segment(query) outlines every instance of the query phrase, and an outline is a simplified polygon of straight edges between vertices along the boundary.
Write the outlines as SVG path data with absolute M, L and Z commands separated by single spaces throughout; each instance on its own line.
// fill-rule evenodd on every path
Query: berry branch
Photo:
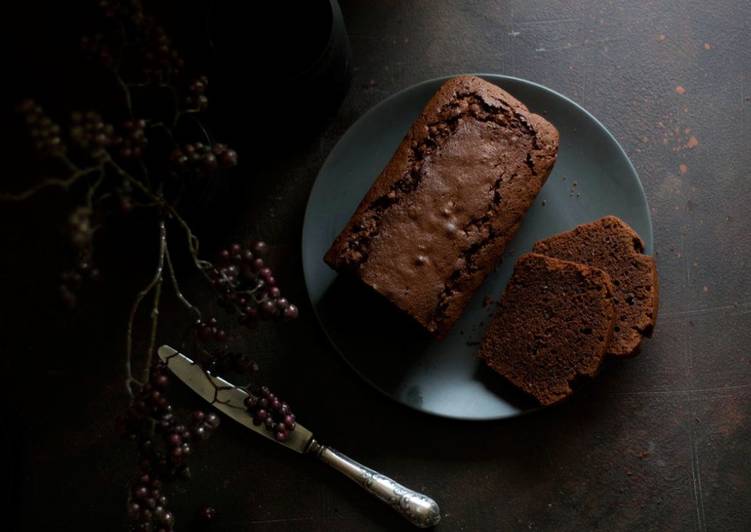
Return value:
M 62 188 L 66 190 L 83 178 L 94 172 L 102 172 L 103 168 L 100 166 L 82 169 L 76 169 L 68 178 L 48 178 L 27 189 L 17 193 L 0 193 L 0 201 L 7 202 L 17 202 L 24 201 L 30 198 L 45 189 L 55 187 Z
M 181 289 L 169 247 L 176 245 L 172 230 L 177 229 L 196 273 L 213 289 L 220 305 L 242 325 L 251 329 L 261 320 L 289 320 L 298 317 L 299 310 L 283 296 L 265 259 L 269 247 L 262 241 L 232 244 L 211 261 L 199 254 L 200 242 L 178 207 L 180 198 L 218 179 L 230 179 L 239 157 L 228 145 L 212 142 L 199 117 L 208 107 L 209 79 L 202 75 L 190 77 L 185 73 L 185 63 L 159 22 L 144 11 L 140 0 L 98 0 L 107 31 L 82 38 L 82 49 L 110 73 L 122 94 L 122 107 L 103 110 L 115 120 L 109 123 L 99 111 L 73 112 L 65 128 L 53 120 L 38 103 L 28 99 L 19 106 L 37 153 L 61 172 L 16 193 L 0 193 L 0 201 L 17 202 L 28 200 L 44 190 L 58 187 L 80 200 L 68 215 L 69 238 L 75 261 L 61 276 L 60 295 L 69 308 L 76 307 L 82 287 L 101 278 L 95 263 L 95 246 L 112 217 L 127 217 L 136 208 L 148 215 L 158 228 L 158 247 L 155 270 L 143 288 L 137 292 L 129 311 L 125 339 L 125 386 L 131 403 L 120 421 L 123 434 L 137 443 L 140 470 L 128 494 L 128 513 L 135 530 L 173 531 L 175 518 L 167 508 L 166 482 L 189 475 L 187 457 L 220 425 L 216 414 L 197 411 L 182 419 L 169 400 L 169 379 L 165 365 L 154 359 L 165 278 L 176 298 L 194 319 L 191 353 L 207 376 L 228 373 L 248 377 L 246 407 L 257 425 L 262 425 L 277 439 L 284 442 L 296 425 L 290 407 L 255 381 L 259 366 L 246 355 L 229 350 L 226 333 L 214 316 L 204 320 L 202 311 L 188 300 Z M 134 349 L 135 326 L 142 304 L 151 297 L 146 347 L 144 351 Z M 167 90 L 175 107 L 169 117 L 149 103 L 148 94 Z M 175 139 L 186 138 L 181 128 L 188 116 L 203 138 L 182 144 Z M 142 353 L 140 373 L 134 370 L 136 352 Z M 215 510 L 203 507 L 201 516 L 214 518 Z
M 143 383 L 133 378 L 132 363 L 133 325 L 139 307 L 144 298 L 154 289 L 154 303 L 151 312 L 151 334 L 147 351 L 147 358 L 144 371 L 145 375 L 143 381 L 147 380 L 151 365 L 151 359 L 156 337 L 156 332 L 158 316 L 158 308 L 161 292 L 161 287 L 163 280 L 164 261 L 167 248 L 167 234 L 165 222 L 159 221 L 159 250 L 157 267 L 154 276 L 146 286 L 137 294 L 129 314 L 126 338 L 126 372 L 127 376 L 126 387 L 129 394 L 133 396 L 131 385 L 135 383 L 142 387 Z

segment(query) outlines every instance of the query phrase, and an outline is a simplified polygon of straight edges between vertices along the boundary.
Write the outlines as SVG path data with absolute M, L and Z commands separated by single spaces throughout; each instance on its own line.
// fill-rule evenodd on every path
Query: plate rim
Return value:
M 476 76 L 491 82 L 495 80 L 516 82 L 532 86 L 564 101 L 586 115 L 615 146 L 627 164 L 628 169 L 636 178 L 640 200 L 647 218 L 647 234 L 644 240 L 648 242 L 653 255 L 654 237 L 652 219 L 645 191 L 640 177 L 629 156 L 615 137 L 605 125 L 584 107 L 572 99 L 542 84 L 519 77 L 485 72 L 486 73 L 462 73 L 431 78 L 407 86 L 381 100 L 355 119 L 337 140 L 319 168 L 307 199 L 301 232 L 301 242 L 300 246 L 303 274 L 307 297 L 320 329 L 341 360 L 361 379 L 380 394 L 395 403 L 421 414 L 450 420 L 472 422 L 491 422 L 514 419 L 543 410 L 548 410 L 550 407 L 539 406 L 516 412 L 512 414 L 477 417 L 453 415 L 424 409 L 401 400 L 382 389 L 353 365 L 334 341 L 321 319 L 315 304 L 312 300 L 309 285 L 309 272 L 304 259 L 305 253 L 305 239 L 306 229 L 309 225 L 312 198 L 319 184 L 319 177 L 322 169 L 326 167 L 343 139 L 356 124 L 378 112 L 391 101 L 420 86 L 445 81 L 460 76 Z

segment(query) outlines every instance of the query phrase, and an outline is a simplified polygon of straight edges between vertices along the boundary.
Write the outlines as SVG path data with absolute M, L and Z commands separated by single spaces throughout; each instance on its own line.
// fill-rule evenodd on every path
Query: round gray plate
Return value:
M 329 155 L 314 184 L 305 215 L 302 244 L 304 274 L 310 299 L 323 329 L 342 356 L 365 381 L 397 401 L 431 414 L 464 419 L 498 419 L 519 414 L 535 406 L 476 359 L 476 348 L 495 306 L 484 304 L 486 297 L 499 300 L 517 257 L 530 249 L 533 242 L 611 213 L 617 215 L 631 225 L 644 239 L 648 254 L 652 249 L 652 230 L 648 206 L 637 173 L 617 141 L 599 121 L 573 101 L 545 87 L 522 79 L 498 75 L 481 75 L 519 98 L 534 112 L 544 115 L 560 131 L 560 147 L 556 165 L 500 264 L 481 287 L 447 338 L 438 343 L 378 295 L 347 276 L 338 276 L 321 259 L 429 99 L 448 77 L 426 81 L 401 91 L 372 108 L 349 129 Z

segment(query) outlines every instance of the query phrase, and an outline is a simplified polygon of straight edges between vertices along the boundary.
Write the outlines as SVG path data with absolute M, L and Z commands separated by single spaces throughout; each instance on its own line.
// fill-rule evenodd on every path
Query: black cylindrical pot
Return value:
M 336 0 L 310 0 L 303 2 L 246 2 L 235 0 L 221 0 L 211 4 L 207 22 L 212 51 L 211 76 L 212 116 L 231 132 L 232 138 L 241 140 L 243 154 L 268 155 L 311 140 L 330 116 L 334 114 L 349 87 L 351 75 L 351 55 L 349 42 L 340 9 Z

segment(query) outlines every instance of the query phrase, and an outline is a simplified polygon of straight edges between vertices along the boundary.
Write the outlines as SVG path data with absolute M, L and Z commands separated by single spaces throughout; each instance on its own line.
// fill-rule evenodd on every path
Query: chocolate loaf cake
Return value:
M 608 274 L 598 269 L 529 252 L 519 259 L 494 317 L 488 327 L 478 354 L 487 364 L 517 387 L 536 398 L 543 406 L 560 402 L 572 393 L 571 382 L 580 375 L 593 376 L 597 373 L 611 337 L 615 321 L 615 313 L 612 297 L 613 288 Z
M 558 149 L 558 132 L 548 121 L 529 111 L 524 105 L 502 89 L 477 77 L 463 76 L 448 80 L 431 99 L 325 256 L 325 260 L 335 271 L 352 273 L 411 316 L 433 335 L 441 339 L 458 318 L 474 292 L 497 262 L 552 169 Z
M 608 354 L 618 357 L 628 357 L 638 353 L 643 338 L 651 336 L 656 320 L 658 308 L 658 279 L 654 258 L 643 254 L 644 245 L 637 233 L 621 219 L 614 216 L 608 216 L 596 221 L 578 226 L 572 230 L 536 243 L 533 248 L 534 252 L 557 258 L 586 264 L 604 270 L 610 275 L 614 288 L 614 301 L 617 317 L 613 338 L 608 348 Z

